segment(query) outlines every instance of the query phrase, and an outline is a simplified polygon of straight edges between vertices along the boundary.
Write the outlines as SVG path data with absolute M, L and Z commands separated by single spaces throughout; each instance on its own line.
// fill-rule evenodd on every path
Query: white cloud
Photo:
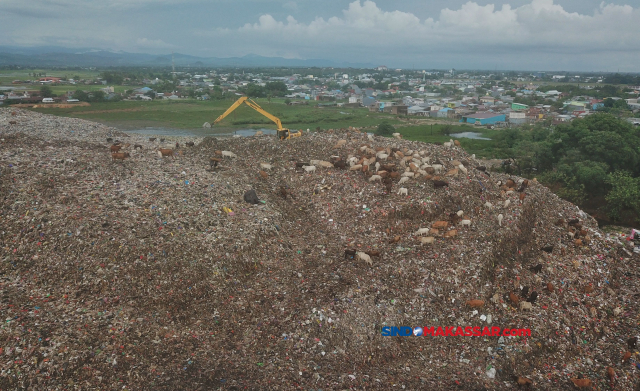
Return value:
M 638 0 L 607 0 L 599 5 L 596 0 L 493 0 L 487 5 L 488 0 L 373 0 L 334 0 L 322 2 L 307 0 L 0 0 L 0 23 L 3 27 L 0 45 L 50 45 L 164 53 L 172 51 L 197 55 L 224 57 L 254 54 L 295 58 L 315 58 L 354 62 L 378 62 L 397 67 L 417 66 L 424 67 L 546 69 L 618 69 L 637 72 L 640 62 L 640 43 L 636 21 L 640 19 L 640 6 L 619 5 L 625 2 L 636 4 Z M 446 8 L 433 10 L 438 4 L 446 4 Z
M 422 20 L 410 12 L 382 10 L 375 2 L 355 0 L 338 16 L 316 19 L 307 23 L 301 23 L 291 16 L 279 21 L 269 14 L 261 15 L 255 23 L 249 23 L 236 29 L 216 29 L 208 34 L 239 41 L 251 41 L 255 43 L 249 50 L 266 55 L 276 47 L 286 45 L 299 48 L 298 53 L 303 57 L 318 57 L 318 53 L 326 53 L 340 49 L 358 56 L 378 50 L 394 55 L 416 52 L 422 56 L 426 53 L 443 52 L 465 52 L 469 54 L 502 55 L 511 51 L 523 52 L 534 50 L 539 53 L 576 54 L 588 52 L 594 53 L 640 50 L 636 20 L 640 20 L 640 8 L 603 3 L 591 13 L 570 13 L 552 0 L 534 0 L 519 7 L 513 7 L 508 4 L 497 7 L 492 4 L 483 5 L 470 1 L 455 10 L 442 9 L 437 19 L 430 18 Z

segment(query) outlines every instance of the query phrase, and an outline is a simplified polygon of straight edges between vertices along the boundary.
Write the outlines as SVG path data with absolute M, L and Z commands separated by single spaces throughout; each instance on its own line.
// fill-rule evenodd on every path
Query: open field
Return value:
M 483 137 L 492 138 L 501 130 L 491 130 L 461 124 L 453 120 L 401 118 L 391 114 L 373 113 L 364 108 L 355 109 L 334 107 L 324 107 L 320 108 L 313 104 L 306 105 L 288 106 L 281 100 L 272 99 L 271 104 L 263 99 L 257 101 L 265 110 L 280 118 L 284 126 L 293 129 L 321 129 L 344 128 L 352 126 L 365 128 L 372 133 L 381 121 L 389 121 L 405 139 L 428 142 L 447 142 L 451 137 L 442 134 L 442 127 L 449 124 L 452 133 L 475 131 L 481 133 Z M 149 127 L 160 127 L 192 130 L 198 134 L 203 134 L 202 123 L 212 122 L 232 104 L 230 100 L 216 101 L 180 100 L 182 101 L 125 101 L 113 103 L 93 103 L 87 107 L 60 108 L 40 107 L 31 110 L 43 113 L 92 120 L 125 130 Z M 275 129 L 275 124 L 267 118 L 243 105 L 214 127 L 214 129 L 227 130 L 254 128 L 268 128 Z M 493 154 L 494 141 L 462 138 L 460 142 L 465 150 L 480 157 L 500 157 Z M 205 133 L 215 133 L 205 129 Z
M 209 101 L 184 100 L 180 101 L 125 101 L 113 103 L 94 103 L 89 107 L 77 107 L 70 109 L 37 108 L 35 111 L 48 114 L 87 119 L 107 124 L 116 122 L 122 126 L 128 122 L 134 125 L 138 122 L 152 122 L 157 126 L 185 129 L 201 128 L 204 122 L 212 122 L 231 105 L 234 101 Z M 377 126 L 383 119 L 395 124 L 401 123 L 391 114 L 371 113 L 364 109 L 350 109 L 331 107 L 318 108 L 314 105 L 287 106 L 282 102 L 274 100 L 270 104 L 265 100 L 256 100 L 265 110 L 281 119 L 283 126 L 295 129 L 336 128 L 352 126 Z M 238 108 L 220 123 L 220 127 L 243 128 L 259 127 L 276 128 L 272 121 L 246 106 Z
M 91 79 L 100 76 L 100 71 L 93 71 L 85 69 L 72 70 L 68 69 L 62 70 L 38 69 L 30 69 L 10 70 L 4 69 L 6 70 L 0 70 L 0 85 L 6 85 L 8 81 L 9 86 L 13 80 L 33 80 L 38 78 L 41 76 L 33 76 L 33 74 L 42 74 L 48 77 L 63 77 L 70 78 Z
M 442 128 L 447 125 L 435 123 L 433 125 L 427 124 L 415 126 L 398 127 L 397 131 L 402 134 L 404 139 L 427 142 L 427 143 L 446 142 L 453 138 L 453 137 L 442 134 Z M 479 157 L 493 157 L 493 150 L 494 140 L 483 140 L 464 138 L 460 138 L 461 147 L 465 149 L 470 154 L 475 154 Z M 467 125 L 459 124 L 457 125 L 449 125 L 451 128 L 451 133 L 472 132 L 480 133 L 483 138 L 491 138 L 496 135 L 501 130 L 489 130 L 485 128 L 480 128 Z

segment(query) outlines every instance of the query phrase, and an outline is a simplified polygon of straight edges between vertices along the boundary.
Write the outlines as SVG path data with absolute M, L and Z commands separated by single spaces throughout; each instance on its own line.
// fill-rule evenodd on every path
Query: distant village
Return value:
M 165 80 L 159 78 L 134 81 L 124 78 L 119 85 L 132 86 L 123 93 L 117 93 L 113 85 L 99 77 L 91 80 L 78 80 L 44 76 L 34 80 L 17 80 L 0 91 L 0 104 L 29 103 L 75 103 L 81 101 L 75 94 L 86 85 L 100 85 L 104 86 L 83 91 L 90 97 L 98 92 L 104 101 L 137 100 L 148 101 L 160 99 L 175 100 L 189 99 L 208 100 L 214 97 L 228 99 L 250 94 L 257 88 L 267 87 L 272 83 L 278 83 L 287 89 L 277 96 L 284 99 L 287 104 L 365 108 L 372 112 L 384 112 L 402 116 L 429 117 L 491 127 L 509 127 L 545 121 L 549 124 L 557 124 L 590 115 L 605 107 L 606 103 L 622 101 L 615 107 L 624 107 L 629 113 L 629 122 L 639 125 L 640 119 L 632 118 L 640 114 L 640 86 L 630 86 L 625 89 L 626 96 L 602 96 L 601 90 L 605 77 L 557 75 L 538 73 L 509 75 L 456 73 L 455 70 L 438 72 L 414 71 L 404 73 L 400 70 L 389 70 L 384 65 L 372 70 L 351 70 L 347 73 L 334 73 L 330 76 L 317 77 L 313 75 L 292 74 L 287 76 L 274 76 L 263 73 L 224 73 L 213 71 L 201 73 L 171 72 Z M 69 85 L 69 92 L 55 97 L 42 97 L 40 88 L 47 85 Z M 548 88 L 555 83 L 560 84 L 578 83 L 579 95 Z M 173 89 L 169 92 L 161 92 L 169 81 Z

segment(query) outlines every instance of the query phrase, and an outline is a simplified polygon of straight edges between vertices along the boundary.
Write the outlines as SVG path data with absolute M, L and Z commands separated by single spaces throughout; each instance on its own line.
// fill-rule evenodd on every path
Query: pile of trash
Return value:
M 282 142 L 271 136 L 153 140 L 83 120 L 50 116 L 22 110 L 0 109 L 0 225 L 1 269 L 0 388 L 5 389 L 246 389 L 508 389 L 532 383 L 537 389 L 562 390 L 586 384 L 601 388 L 632 389 L 638 384 L 636 273 L 639 258 L 630 240 L 601 233 L 595 220 L 535 181 L 487 171 L 460 147 L 377 137 L 353 130 L 315 132 Z M 530 329 L 521 336 L 383 336 L 387 327 L 455 330 L 459 327 Z M 129 157 L 113 160 L 110 147 L 117 142 Z M 173 148 L 173 156 L 159 157 L 158 148 Z

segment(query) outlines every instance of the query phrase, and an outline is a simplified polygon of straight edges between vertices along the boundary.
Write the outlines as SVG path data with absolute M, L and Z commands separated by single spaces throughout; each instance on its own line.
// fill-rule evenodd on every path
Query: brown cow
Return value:
M 170 156 L 175 159 L 174 154 L 172 149 L 164 149 L 160 148 L 162 149 L 158 149 L 158 153 L 159 153 L 161 157 Z
M 110 151 L 113 153 L 115 153 L 119 152 L 119 151 L 122 147 L 119 145 L 113 145 L 110 147 Z
M 455 237 L 457 234 L 457 230 L 456 230 L 445 231 L 444 236 L 445 238 L 450 237 Z
M 448 227 L 449 223 L 446 221 L 435 221 L 437 222 L 433 223 L 432 228 L 445 229 Z
M 213 167 L 217 167 L 218 163 L 219 163 L 223 160 L 222 159 L 216 158 L 210 158 L 209 161 L 210 166 Z
M 123 160 L 124 162 L 124 159 L 130 157 L 130 154 L 126 152 L 122 153 L 112 153 L 112 159 L 113 161 L 118 160 Z

